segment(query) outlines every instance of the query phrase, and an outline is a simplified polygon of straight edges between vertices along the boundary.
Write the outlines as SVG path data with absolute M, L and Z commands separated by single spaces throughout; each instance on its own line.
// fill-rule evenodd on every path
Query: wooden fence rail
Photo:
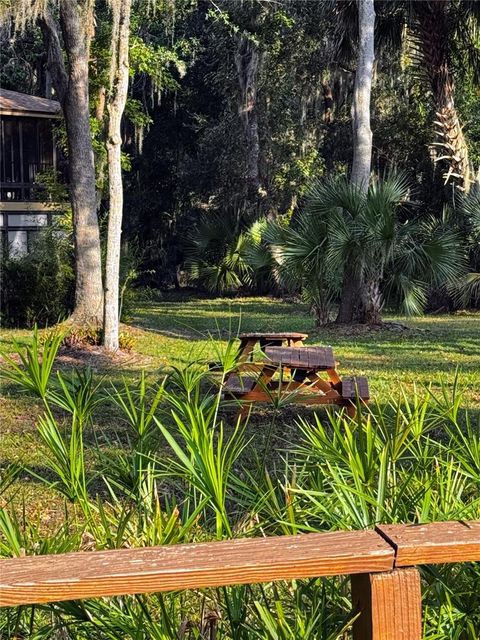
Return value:
M 480 521 L 448 522 L 421 525 L 381 525 L 374 530 L 324 533 L 145 548 L 73 553 L 6 559 L 0 561 L 0 606 L 12 606 L 96 597 L 144 593 L 337 575 L 351 575 L 353 607 L 359 613 L 353 632 L 355 640 L 420 640 L 422 632 L 420 577 L 416 565 L 480 560 Z

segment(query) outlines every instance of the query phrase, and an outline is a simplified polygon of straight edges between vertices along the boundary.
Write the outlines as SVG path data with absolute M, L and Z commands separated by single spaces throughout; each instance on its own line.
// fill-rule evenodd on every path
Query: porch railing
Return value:
M 23 168 L 22 177 L 18 174 L 15 179 L 4 180 L 0 181 L 0 201 L 5 202 L 28 201 L 43 201 L 42 191 L 42 187 L 36 184 L 37 174 L 52 170 L 56 167 L 51 163 L 30 163 Z
M 416 565 L 480 561 L 480 521 L 456 521 L 417 525 L 381 525 L 372 530 L 334 532 L 143 548 L 61 554 L 53 556 L 35 556 L 0 560 L 0 606 L 13 606 L 87 598 L 189 589 L 339 575 L 351 575 L 353 610 L 359 614 L 354 623 L 353 636 L 355 640 L 420 640 L 422 633 L 422 621 L 420 575 Z

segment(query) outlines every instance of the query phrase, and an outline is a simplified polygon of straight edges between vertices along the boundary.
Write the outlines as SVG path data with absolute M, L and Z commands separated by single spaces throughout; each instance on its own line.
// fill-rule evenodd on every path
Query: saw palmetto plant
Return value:
M 406 314 L 420 313 L 426 304 L 428 284 L 442 285 L 454 282 L 463 273 L 464 261 L 458 235 L 446 225 L 433 219 L 417 219 L 408 199 L 410 189 L 405 177 L 393 175 L 383 180 L 374 181 L 366 194 L 343 178 L 326 179 L 313 184 L 303 206 L 288 228 L 279 230 L 275 225 L 265 237 L 272 242 L 272 252 L 277 258 L 279 271 L 286 286 L 302 289 L 306 298 L 312 305 L 319 323 L 328 322 L 330 315 L 330 307 L 339 289 L 342 276 L 348 265 L 355 264 L 362 283 L 359 318 L 366 323 L 380 323 L 382 308 L 388 299 L 398 301 Z
M 284 442 L 284 459 L 274 465 L 265 441 L 267 456 L 257 456 L 264 436 L 256 429 L 246 438 L 249 427 L 232 424 L 219 392 L 210 387 L 209 372 L 200 373 L 198 365 L 187 365 L 159 383 L 142 376 L 138 385 L 102 389 L 81 376 L 66 408 L 51 403 L 59 392 L 55 377 L 45 372 L 48 426 L 43 417 L 37 424 L 45 452 L 45 468 L 6 470 L 5 482 L 1 485 L 0 550 L 1 557 L 197 542 L 218 539 L 370 527 L 379 522 L 419 522 L 480 518 L 480 441 L 476 419 L 469 414 L 457 382 L 448 390 L 400 393 L 385 404 L 366 409 L 353 420 L 343 414 L 323 413 L 297 418 L 295 442 Z M 127 596 L 2 609 L 0 616 L 0 637 L 124 640 L 298 640 L 331 640 L 349 638 L 352 618 L 348 579 L 336 577 L 173 593 Z M 465 564 L 422 570 L 425 638 L 441 640 L 477 640 L 480 626 L 479 575 L 475 567 Z M 101 432 L 101 415 L 93 402 L 91 417 L 97 431 L 95 465 L 87 464 L 84 424 L 77 422 L 70 405 L 79 402 L 78 414 L 91 390 L 105 400 L 109 398 L 131 437 L 119 432 L 124 444 L 121 454 L 113 455 L 111 444 Z M 29 474 L 66 501 L 53 524 L 31 516 L 12 494 L 12 483 L 19 472 Z M 6 363 L 3 374 L 27 393 L 37 393 L 38 372 L 26 366 L 23 377 Z M 47 358 L 56 350 L 47 344 Z M 27 361 L 20 345 L 17 350 Z

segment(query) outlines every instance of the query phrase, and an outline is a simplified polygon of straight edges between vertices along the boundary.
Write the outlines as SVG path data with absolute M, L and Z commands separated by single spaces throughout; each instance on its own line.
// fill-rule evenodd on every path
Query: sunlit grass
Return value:
M 138 308 L 132 324 L 144 330 L 138 334 L 138 351 L 162 361 L 183 362 L 203 349 L 208 356 L 209 343 L 206 339 L 209 333 L 223 340 L 239 331 L 301 331 L 309 334 L 308 344 L 329 344 L 335 347 L 335 355 L 342 373 L 367 375 L 370 380 L 374 398 L 380 402 L 391 393 L 395 393 L 400 382 L 407 385 L 453 383 L 457 367 L 469 399 L 480 408 L 480 313 L 412 318 L 386 317 L 387 321 L 406 325 L 410 330 L 372 330 L 359 334 L 343 330 L 338 331 L 335 327 L 315 330 L 312 319 L 304 305 L 264 298 L 228 299 L 167 301 Z

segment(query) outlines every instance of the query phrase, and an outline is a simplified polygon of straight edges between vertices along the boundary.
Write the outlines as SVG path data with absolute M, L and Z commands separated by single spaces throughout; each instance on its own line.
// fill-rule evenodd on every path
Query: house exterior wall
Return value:
M 57 170 L 57 153 L 54 142 L 53 129 L 54 116 L 29 114 L 28 112 L 17 114 L 10 113 L 6 115 L 0 111 L 1 162 L 0 167 L 0 225 L 2 248 L 11 257 L 23 256 L 28 252 L 35 234 L 50 223 L 56 208 L 54 204 L 45 204 L 42 200 L 44 196 L 36 183 L 37 174 L 50 169 Z

